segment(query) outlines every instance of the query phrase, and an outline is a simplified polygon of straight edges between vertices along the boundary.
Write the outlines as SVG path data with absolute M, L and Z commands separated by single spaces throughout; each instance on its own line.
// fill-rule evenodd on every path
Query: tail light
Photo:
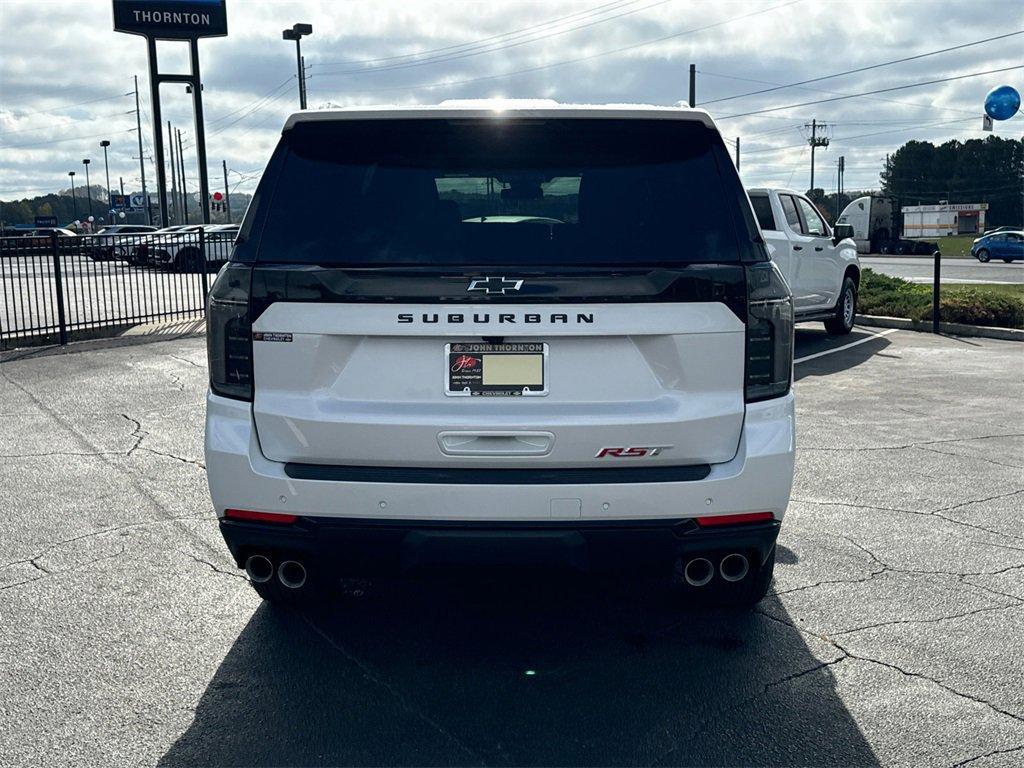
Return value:
M 748 318 L 746 332 L 746 357 L 745 398 L 748 403 L 783 396 L 789 391 L 792 381 L 794 317 L 791 293 L 786 281 L 773 262 L 765 261 L 746 267 Z
M 228 263 L 219 273 L 209 293 L 207 317 L 207 347 L 211 390 L 216 394 L 240 400 L 253 400 L 253 378 L 251 324 L 249 314 L 249 304 L 252 267 L 236 263 Z

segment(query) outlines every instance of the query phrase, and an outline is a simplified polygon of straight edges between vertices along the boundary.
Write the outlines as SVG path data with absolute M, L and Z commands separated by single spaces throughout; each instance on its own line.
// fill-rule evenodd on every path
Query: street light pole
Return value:
M 74 220 L 78 221 L 77 200 L 75 192 L 74 179 L 75 175 L 76 175 L 74 171 L 70 171 L 68 174 L 71 180 L 71 187 L 73 203 L 74 216 Z
M 294 40 L 296 44 L 297 68 L 300 110 L 305 110 L 307 106 L 306 98 L 305 75 L 304 61 L 301 52 L 301 38 L 312 34 L 312 26 L 308 24 L 297 23 L 291 28 L 282 31 L 282 39 L 289 40 Z
M 106 186 L 108 194 L 108 216 L 112 206 L 112 197 L 110 185 L 109 169 L 107 149 L 110 145 L 110 141 L 106 140 L 102 140 L 99 145 L 103 148 L 104 156 L 106 182 Z
M 91 193 L 89 177 L 89 167 L 91 160 L 87 158 L 82 160 L 83 165 L 85 166 L 86 174 L 86 188 L 89 212 L 90 218 L 93 214 Z

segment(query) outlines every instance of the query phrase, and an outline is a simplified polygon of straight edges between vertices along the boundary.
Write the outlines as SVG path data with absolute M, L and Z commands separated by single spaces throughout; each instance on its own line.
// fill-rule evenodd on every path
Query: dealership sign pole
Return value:
M 194 110 L 200 193 L 204 223 L 210 222 L 204 122 L 198 48 L 198 39 L 204 37 L 227 36 L 226 0 L 113 0 L 114 31 L 144 36 L 147 40 L 154 140 L 154 147 L 161 220 L 162 227 L 168 224 L 168 207 L 164 161 L 164 151 L 159 86 L 164 82 L 190 84 Z M 190 74 L 163 74 L 159 72 L 156 44 L 158 40 L 188 41 L 190 49 Z

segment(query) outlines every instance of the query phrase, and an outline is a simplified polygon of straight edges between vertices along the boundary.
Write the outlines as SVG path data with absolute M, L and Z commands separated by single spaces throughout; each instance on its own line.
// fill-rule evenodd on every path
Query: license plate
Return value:
M 495 397 L 542 396 L 547 394 L 547 343 L 517 343 L 499 344 L 477 343 L 454 343 L 445 345 L 445 355 L 447 372 L 445 393 L 449 396 L 488 396 Z

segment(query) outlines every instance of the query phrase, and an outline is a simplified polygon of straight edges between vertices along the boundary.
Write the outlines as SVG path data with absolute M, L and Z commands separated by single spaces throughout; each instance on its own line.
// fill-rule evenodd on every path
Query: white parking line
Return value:
M 834 353 L 848 349 L 873 340 L 879 338 L 883 337 L 895 332 L 898 329 L 892 328 L 877 333 L 873 333 L 869 336 L 844 345 L 839 347 L 830 349 L 795 359 L 794 364 L 801 363 Z

